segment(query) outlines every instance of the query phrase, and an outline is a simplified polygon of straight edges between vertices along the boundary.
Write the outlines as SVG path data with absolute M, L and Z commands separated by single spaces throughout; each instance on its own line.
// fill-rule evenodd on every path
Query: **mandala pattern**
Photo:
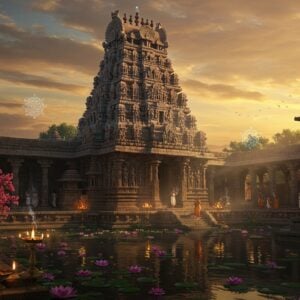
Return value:
M 40 98 L 35 95 L 34 95 L 31 97 L 25 98 L 24 101 L 24 105 L 25 115 L 28 116 L 32 117 L 34 119 L 42 115 L 46 106 L 43 99 Z

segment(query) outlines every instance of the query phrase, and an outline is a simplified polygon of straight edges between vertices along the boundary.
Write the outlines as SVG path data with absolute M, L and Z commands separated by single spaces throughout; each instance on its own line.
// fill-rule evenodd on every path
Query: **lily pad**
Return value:
M 112 286 L 118 288 L 125 288 L 131 286 L 130 282 L 128 280 L 124 279 L 114 279 L 116 280 L 112 280 L 111 283 Z
M 128 286 L 126 287 L 121 288 L 118 290 L 122 293 L 129 294 L 135 294 L 140 292 L 140 288 L 133 286 Z
M 177 288 L 180 289 L 186 289 L 188 290 L 192 289 L 196 289 L 200 287 L 199 286 L 197 282 L 177 282 L 173 285 Z
M 152 277 L 138 277 L 137 280 L 139 283 L 143 283 L 147 284 L 147 283 L 151 284 L 149 283 L 155 283 L 156 281 L 156 279 Z
M 224 265 L 209 265 L 208 268 L 208 270 L 219 271 L 230 271 L 234 270 L 234 268 Z
M 93 293 L 89 293 L 77 296 L 77 298 L 75 299 L 82 300 L 86 300 L 101 299 L 103 295 L 104 294 L 97 292 Z
M 300 282 L 284 282 L 280 285 L 288 288 L 296 289 L 299 289 L 300 291 Z
M 243 263 L 229 262 L 223 264 L 224 266 L 238 269 L 243 269 L 247 267 L 247 265 Z
M 224 285 L 224 287 L 233 292 L 240 293 L 245 293 L 249 291 L 249 287 L 248 286 L 244 284 L 239 284 L 241 285 L 230 286 L 232 285 Z
M 89 281 L 86 281 L 82 283 L 83 286 L 93 288 L 107 288 L 111 286 L 111 284 L 106 282 L 101 278 L 95 278 Z

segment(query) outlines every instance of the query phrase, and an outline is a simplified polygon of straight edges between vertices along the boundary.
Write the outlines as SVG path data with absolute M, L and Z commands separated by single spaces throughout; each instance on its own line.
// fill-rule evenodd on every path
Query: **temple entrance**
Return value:
M 159 167 L 159 171 L 158 175 L 159 177 L 159 181 L 160 199 L 162 204 L 168 207 L 182 207 L 182 203 L 180 187 L 180 171 L 178 168 L 178 166 L 174 160 L 171 160 L 166 162 L 162 162 Z
M 163 162 L 162 162 L 159 167 L 158 173 L 159 179 L 159 183 L 160 199 L 162 204 L 168 207 L 170 206 L 170 202 L 171 192 L 169 173 L 170 173 L 169 165 L 167 163 Z

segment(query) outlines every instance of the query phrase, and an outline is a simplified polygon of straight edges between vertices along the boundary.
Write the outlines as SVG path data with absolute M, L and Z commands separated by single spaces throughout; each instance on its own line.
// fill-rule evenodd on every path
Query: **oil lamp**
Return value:
M 19 234 L 19 238 L 25 242 L 29 247 L 30 251 L 29 262 L 29 268 L 27 271 L 20 273 L 20 277 L 24 279 L 35 279 L 41 276 L 42 272 L 37 269 L 36 264 L 36 250 L 35 248 L 36 244 L 40 243 L 42 242 L 44 238 L 44 234 L 40 234 L 35 231 L 34 226 L 31 231 L 32 232 L 27 232 L 25 236 L 22 236 L 22 234 Z

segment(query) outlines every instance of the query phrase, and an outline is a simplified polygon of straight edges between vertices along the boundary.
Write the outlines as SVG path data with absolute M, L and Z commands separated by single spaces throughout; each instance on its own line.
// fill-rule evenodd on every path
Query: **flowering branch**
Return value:
M 7 217 L 9 211 L 10 211 L 12 204 L 17 205 L 19 204 L 19 197 L 11 194 L 15 193 L 15 189 L 12 181 L 13 179 L 13 175 L 12 173 L 4 174 L 2 170 L 0 168 L 0 219 L 3 219 Z

